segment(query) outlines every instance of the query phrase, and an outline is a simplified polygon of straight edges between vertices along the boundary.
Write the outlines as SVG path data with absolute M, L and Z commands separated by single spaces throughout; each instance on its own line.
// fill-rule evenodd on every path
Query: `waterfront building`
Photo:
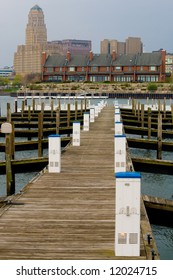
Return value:
M 73 54 L 79 53 L 83 55 L 88 53 L 91 49 L 91 41 L 87 40 L 80 40 L 70 39 L 59 41 L 61 40 L 51 41 L 47 42 L 47 30 L 46 25 L 44 21 L 44 14 L 41 8 L 36 4 L 30 11 L 28 17 L 28 22 L 26 27 L 25 38 L 25 45 L 19 45 L 14 55 L 14 69 L 16 74 L 26 75 L 32 73 L 41 73 L 42 69 L 42 52 L 46 52 L 48 54 L 60 54 L 62 55 L 69 51 Z
M 3 67 L 5 68 L 0 68 L 0 77 L 11 77 L 14 73 L 14 72 L 13 68 L 9 67 Z
M 45 51 L 42 56 L 42 63 L 43 67 L 42 72 L 42 78 L 44 82 L 51 81 L 57 82 L 66 81 L 79 81 L 102 82 L 108 81 L 113 82 L 165 82 L 165 58 L 166 52 L 163 50 L 156 52 L 152 53 L 148 53 L 123 55 L 118 55 L 114 50 L 111 55 L 105 54 L 93 54 L 92 50 L 88 55 L 73 55 L 69 52 L 65 55 L 47 55 Z
M 173 72 L 173 54 L 170 53 L 166 54 L 166 56 L 165 69 L 166 73 L 168 73 L 172 74 Z
M 128 37 L 125 42 L 120 42 L 117 40 L 113 39 L 109 40 L 110 39 L 104 39 L 104 40 L 100 42 L 100 53 L 103 54 L 111 54 L 113 50 L 115 50 L 117 54 L 133 54 L 142 53 L 143 51 L 143 45 L 141 41 L 141 38 L 135 37 Z

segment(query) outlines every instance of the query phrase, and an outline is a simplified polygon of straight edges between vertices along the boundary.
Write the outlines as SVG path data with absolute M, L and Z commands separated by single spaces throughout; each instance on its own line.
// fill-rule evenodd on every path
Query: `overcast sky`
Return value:
M 48 40 L 79 39 L 92 40 L 92 49 L 94 53 L 99 53 L 100 49 L 100 41 L 104 39 L 116 39 L 123 42 L 128 37 L 140 37 L 144 45 L 144 51 L 149 52 L 162 48 L 169 52 L 173 52 L 173 32 L 172 23 L 173 0 L 163 0 L 165 1 L 152 0 L 66 0 L 0 0 L 0 66 L 13 65 L 13 57 L 18 45 L 25 44 L 25 31 L 28 20 L 28 14 L 31 8 L 36 4 L 40 6 L 44 13 L 47 30 Z

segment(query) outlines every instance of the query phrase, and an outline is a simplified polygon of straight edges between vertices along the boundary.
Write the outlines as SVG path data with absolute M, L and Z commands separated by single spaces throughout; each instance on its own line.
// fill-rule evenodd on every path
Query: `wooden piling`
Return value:
M 50 103 L 52 104 L 50 104 L 51 108 L 51 117 L 53 117 L 53 115 L 54 103 L 52 99 Z
M 56 134 L 59 134 L 60 120 L 60 112 L 59 107 L 56 111 Z
M 35 99 L 33 97 L 32 102 L 32 111 L 34 114 L 35 108 Z
M 16 114 L 18 109 L 17 106 L 17 99 L 15 99 L 14 104 L 14 111 Z
M 163 110 L 164 116 L 164 120 L 166 117 L 166 98 L 164 97 Z
M 138 102 L 138 110 L 137 108 L 138 121 L 140 121 L 140 102 Z
M 68 103 L 67 106 L 67 127 L 70 127 L 70 117 L 71 119 L 70 112 L 70 103 Z
M 25 101 L 22 101 L 22 119 L 24 115 L 25 104 Z
M 10 103 L 7 103 L 7 122 L 10 122 L 11 124 L 11 112 Z
M 151 109 L 149 106 L 148 111 L 148 139 L 151 139 Z
M 42 144 L 43 134 L 43 114 L 41 111 L 38 115 L 38 157 L 42 157 L 43 155 L 43 148 Z
M 171 104 L 171 112 L 172 124 L 173 126 L 173 104 Z
M 77 120 L 78 110 L 78 101 L 75 101 L 75 120 Z
M 157 159 L 162 159 L 162 114 L 158 114 L 158 125 L 157 138 L 158 144 L 157 155 Z

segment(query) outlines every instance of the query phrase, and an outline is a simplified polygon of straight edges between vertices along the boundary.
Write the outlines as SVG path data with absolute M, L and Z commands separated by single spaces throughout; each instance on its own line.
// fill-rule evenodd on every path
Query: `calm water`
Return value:
M 169 199 L 173 199 L 173 178 L 171 175 L 167 175 L 147 173 L 142 172 L 142 193 L 150 195 L 155 196 L 161 197 Z M 153 232 L 157 245 L 161 259 L 167 259 L 173 260 L 173 228 L 164 226 L 156 225 L 151 224 Z M 33 173 L 16 174 L 16 193 L 27 184 L 37 173 L 31 172 Z M 156 151 L 139 149 L 130 148 L 130 152 L 132 156 L 156 158 Z M 11 109 L 14 105 L 14 98 L 6 97 L 0 97 L 1 113 L 2 115 L 6 114 L 6 104 L 7 102 L 11 103 Z M 19 158 L 32 157 L 37 156 L 37 151 L 24 151 L 22 152 L 16 152 L 15 158 Z M 5 189 L 6 187 L 5 176 L 0 175 L 0 196 L 4 196 L 6 193 Z M 173 153 L 163 152 L 163 159 L 173 160 Z M 4 160 L 4 153 L 0 153 L 0 160 Z M 119 104 L 123 103 L 127 103 L 127 100 L 119 100 Z M 45 156 L 47 153 L 47 149 L 44 152 Z M 112 100 L 107 101 L 112 103 Z M 1 137 L 0 142 L 3 142 Z M 145 103 L 145 100 L 142 102 Z M 127 135 L 128 137 L 131 135 Z

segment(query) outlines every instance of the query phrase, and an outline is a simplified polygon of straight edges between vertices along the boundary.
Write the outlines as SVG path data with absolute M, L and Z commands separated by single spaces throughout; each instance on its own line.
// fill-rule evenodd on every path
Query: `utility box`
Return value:
M 56 135 L 50 135 L 48 138 L 48 150 L 49 160 L 48 169 L 49 173 L 60 173 L 61 169 L 61 138 L 59 134 L 54 134 Z
M 73 146 L 80 146 L 80 122 L 76 121 L 77 122 L 73 122 L 73 138 L 72 140 Z
M 94 122 L 95 120 L 95 108 L 90 108 L 90 122 Z
M 115 172 L 125 172 L 126 170 L 126 136 L 122 134 L 115 134 L 114 139 L 114 160 Z
M 83 130 L 85 131 L 89 131 L 89 127 L 90 117 L 89 113 L 85 112 L 83 115 L 84 120 L 83 121 Z
M 115 122 L 115 134 L 118 135 L 122 135 L 123 133 L 123 123 L 121 122 Z
M 116 197 L 115 202 L 116 200 L 115 230 L 115 256 L 140 256 L 140 207 L 141 185 L 141 177 L 140 173 L 136 172 L 120 172 L 115 174 L 116 182 Z

